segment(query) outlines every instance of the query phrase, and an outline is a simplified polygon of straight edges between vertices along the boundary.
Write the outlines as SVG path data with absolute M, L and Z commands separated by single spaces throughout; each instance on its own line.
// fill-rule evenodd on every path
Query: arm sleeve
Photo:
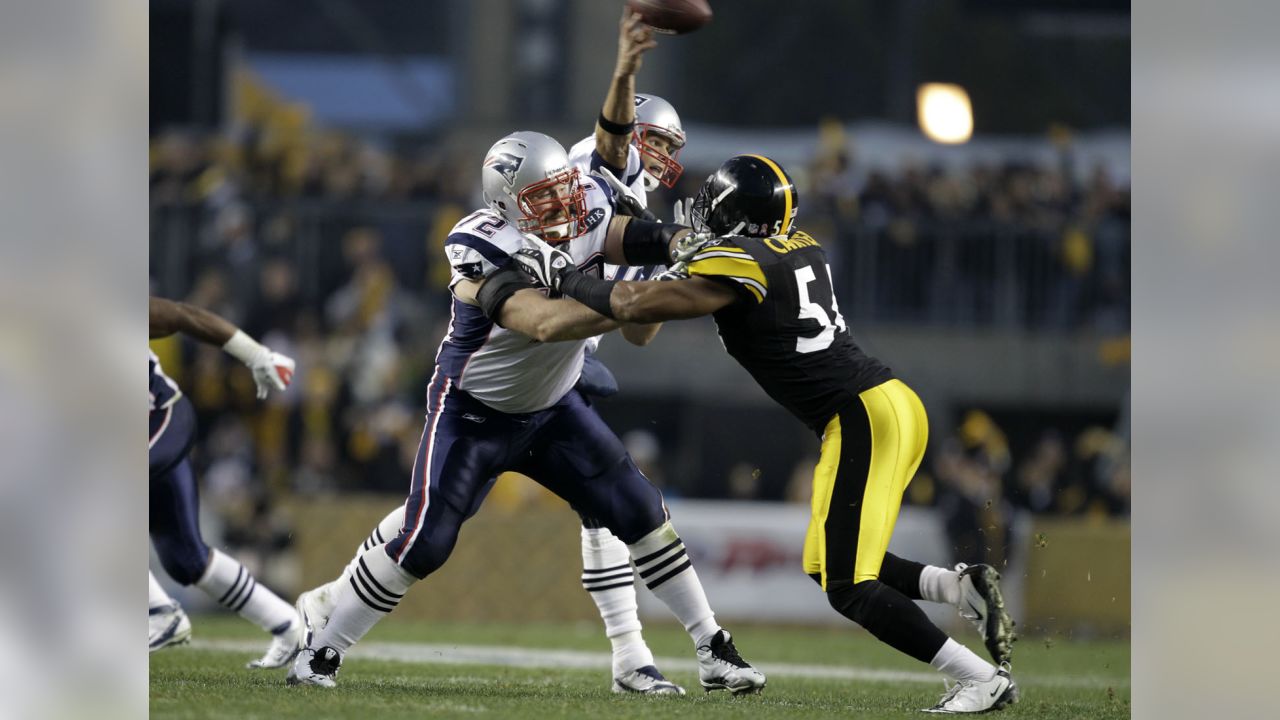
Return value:
M 687 271 L 692 276 L 701 276 L 711 278 L 731 285 L 736 288 L 742 296 L 754 303 L 762 303 L 768 292 L 768 282 L 763 270 L 755 259 L 746 251 L 728 244 L 704 247 L 688 261 Z

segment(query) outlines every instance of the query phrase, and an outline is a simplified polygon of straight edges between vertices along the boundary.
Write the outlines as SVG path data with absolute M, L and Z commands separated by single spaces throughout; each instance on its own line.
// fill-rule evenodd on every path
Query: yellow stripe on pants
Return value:
M 876 579 L 895 526 L 903 495 L 921 462 L 928 439 L 927 414 L 917 395 L 901 381 L 894 379 L 860 393 L 859 398 L 866 413 L 870 429 L 871 458 L 844 458 L 842 430 L 838 414 L 829 422 L 824 433 L 820 460 L 814 474 L 811 515 L 804 551 L 804 567 L 807 574 L 820 573 L 823 589 L 827 586 L 827 542 L 856 543 L 854 582 Z M 828 538 L 824 530 L 831 511 L 831 499 L 837 482 L 858 482 L 863 479 L 838 474 L 842 465 L 869 468 L 858 509 L 836 508 L 835 512 L 859 512 L 857 538 Z

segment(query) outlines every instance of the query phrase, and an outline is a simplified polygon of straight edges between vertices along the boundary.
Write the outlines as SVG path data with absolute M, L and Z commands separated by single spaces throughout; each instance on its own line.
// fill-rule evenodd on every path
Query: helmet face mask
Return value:
M 676 160 L 684 144 L 683 138 L 675 136 L 666 129 L 646 123 L 637 123 L 633 136 L 633 141 L 640 155 L 646 192 L 656 190 L 659 185 L 669 188 L 673 188 L 685 168 Z
M 579 221 L 586 217 L 585 193 L 580 183 L 580 174 L 576 167 L 556 174 L 542 181 L 532 183 L 521 189 L 517 196 L 517 205 L 522 215 L 516 222 L 520 231 L 537 235 L 552 244 L 568 241 L 583 234 L 584 224 Z
M 644 187 L 647 192 L 655 191 L 659 186 L 673 187 L 683 172 L 683 166 L 676 160 L 686 141 L 685 133 L 680 119 L 674 108 L 665 100 L 657 96 L 637 93 L 634 97 L 635 103 L 635 128 L 633 132 L 632 141 L 640 155 Z

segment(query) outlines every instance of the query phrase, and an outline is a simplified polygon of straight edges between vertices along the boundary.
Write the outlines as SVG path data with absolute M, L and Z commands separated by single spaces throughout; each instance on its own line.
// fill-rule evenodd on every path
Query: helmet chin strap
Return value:
M 647 192 L 653 192 L 657 190 L 660 185 L 658 178 L 651 174 L 648 169 L 644 169 L 642 173 L 642 179 L 644 190 Z

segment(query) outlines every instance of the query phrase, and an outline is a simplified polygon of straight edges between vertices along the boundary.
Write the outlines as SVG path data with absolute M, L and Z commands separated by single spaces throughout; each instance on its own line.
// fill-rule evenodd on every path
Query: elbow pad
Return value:
M 499 320 L 499 315 L 502 307 L 511 296 L 521 289 L 534 288 L 534 283 L 525 273 L 513 266 L 509 266 L 492 273 L 484 282 L 477 293 L 477 300 L 484 315 L 500 327 L 504 327 Z
M 627 265 L 635 266 L 656 265 L 666 265 L 671 262 L 670 243 L 675 234 L 688 228 L 680 225 L 650 222 L 634 218 L 625 226 L 623 240 L 623 253 Z

